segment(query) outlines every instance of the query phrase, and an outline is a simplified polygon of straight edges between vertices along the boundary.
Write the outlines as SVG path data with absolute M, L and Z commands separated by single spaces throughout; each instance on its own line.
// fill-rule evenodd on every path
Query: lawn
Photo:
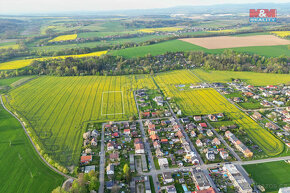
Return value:
M 64 180 L 64 178 L 53 171 L 46 166 L 39 157 L 25 134 L 19 122 L 0 106 L 0 150 L 1 148 L 0 155 L 1 159 L 0 160 L 0 175 L 1 181 L 0 192 L 11 193 L 24 193 L 39 192 L 48 193 L 58 186 L 61 185 Z
M 290 164 L 288 164 L 283 161 L 276 161 L 278 162 L 273 162 L 257 164 L 245 165 L 243 166 L 246 170 L 251 176 L 257 184 L 264 186 L 266 190 L 266 192 L 278 192 L 279 188 L 284 187 L 289 187 L 290 185 Z
M 257 86 L 275 85 L 283 83 L 287 83 L 290 84 L 290 75 L 288 74 L 278 74 L 264 73 L 248 72 L 244 72 L 224 71 L 207 71 L 200 69 L 196 69 L 192 71 L 198 76 L 198 77 L 207 82 L 224 82 L 222 83 L 230 82 L 232 77 L 233 78 L 237 79 L 238 78 L 250 84 Z
M 41 77 L 33 80 L 9 92 L 9 106 L 23 119 L 30 129 L 37 142 L 43 150 L 55 160 L 66 166 L 77 165 L 79 160 L 82 142 L 82 133 L 84 132 L 83 123 L 90 120 L 97 121 L 127 120 L 132 116 L 137 114 L 136 106 L 133 95 L 133 90 L 140 88 L 156 89 L 152 79 L 147 75 L 132 75 L 130 76 L 97 76 L 75 77 Z

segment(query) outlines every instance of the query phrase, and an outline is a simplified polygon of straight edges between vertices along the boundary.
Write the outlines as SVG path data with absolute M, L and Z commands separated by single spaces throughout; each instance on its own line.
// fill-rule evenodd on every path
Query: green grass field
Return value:
M 146 46 L 142 46 L 134 48 L 128 48 L 109 52 L 113 55 L 117 55 L 122 56 L 129 58 L 136 57 L 142 57 L 148 54 L 150 54 L 154 56 L 157 55 L 165 54 L 166 52 L 195 51 L 202 51 L 206 53 L 214 54 L 218 54 L 223 52 L 226 49 L 208 49 L 186 42 L 185 42 L 178 40 L 172 40 L 160 43 Z M 257 46 L 249 47 L 229 48 L 235 51 L 240 52 L 252 54 L 256 54 L 265 56 L 270 57 L 277 57 L 283 55 L 290 56 L 290 51 L 289 53 L 288 45 L 281 45 L 277 46 Z
M 175 84 L 188 84 L 195 83 L 199 81 L 194 74 L 189 71 L 184 70 L 182 71 L 174 71 L 177 73 L 175 75 L 170 73 L 161 73 L 160 75 L 156 75 L 154 78 L 156 82 L 163 92 L 166 97 L 171 97 L 177 104 L 185 115 L 189 116 L 196 115 L 201 115 L 221 113 L 228 113 L 231 120 L 244 129 L 255 143 L 261 147 L 265 153 L 269 156 L 275 156 L 281 154 L 284 150 L 284 144 L 265 129 L 259 125 L 244 113 L 237 108 L 232 104 L 226 100 L 223 96 L 213 89 L 209 88 L 205 89 L 191 89 L 183 90 Z M 175 81 L 173 82 L 169 80 L 178 80 L 178 82 Z
M 31 130 L 41 148 L 51 157 L 66 166 L 77 165 L 79 161 L 82 141 L 82 133 L 84 132 L 83 123 L 90 120 L 99 121 L 128 120 L 130 116 L 137 115 L 137 111 L 133 95 L 133 90 L 140 88 L 147 88 L 156 89 L 152 79 L 147 75 L 133 75 L 131 76 L 97 76 L 75 77 L 41 77 L 33 80 L 22 86 L 12 90 L 9 93 L 9 105 L 11 109 L 16 109 L 18 115 L 23 118 L 25 122 Z
M 257 164 L 245 165 L 243 166 L 246 170 L 251 176 L 257 184 L 264 186 L 266 190 L 266 192 L 270 193 L 278 192 L 279 188 L 284 187 L 289 187 L 290 185 L 290 164 L 285 163 L 284 161 L 276 161 L 278 162 L 273 162 Z
M 40 192 L 47 193 L 51 192 L 54 188 L 62 184 L 64 180 L 62 176 L 59 175 L 47 167 L 42 161 L 34 150 L 33 147 L 24 132 L 19 122 L 0 106 L 0 150 L 0 177 L 1 181 L 0 192 L 11 193 L 23 193 Z
M 113 55 L 117 55 L 129 58 L 136 57 L 142 57 L 148 54 L 150 54 L 154 56 L 163 54 L 167 52 L 171 52 L 192 51 L 203 51 L 209 53 L 222 53 L 222 50 L 211 50 L 192 44 L 178 40 L 170 40 L 172 41 L 168 41 L 156 44 L 146 46 L 142 46 L 134 48 L 129 48 L 113 51 L 109 52 Z
M 248 72 L 244 72 L 224 71 L 207 71 L 200 69 L 196 69 L 192 71 L 198 76 L 198 77 L 207 82 L 221 82 L 225 83 L 231 81 L 231 78 L 238 78 L 250 84 L 257 86 L 275 85 L 283 83 L 290 84 L 290 75 L 288 74 L 278 74 L 264 73 Z

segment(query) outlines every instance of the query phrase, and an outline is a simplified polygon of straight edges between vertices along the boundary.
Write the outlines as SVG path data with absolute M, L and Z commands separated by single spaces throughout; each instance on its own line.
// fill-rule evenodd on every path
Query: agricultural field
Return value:
M 65 166 L 78 165 L 82 141 L 82 133 L 84 132 L 83 123 L 90 121 L 100 121 L 127 120 L 132 116 L 137 115 L 136 105 L 134 100 L 133 91 L 139 88 L 157 89 L 149 75 L 132 75 L 130 76 L 97 76 L 75 77 L 41 77 L 33 80 L 24 85 L 10 91 L 8 96 L 7 105 L 23 119 L 30 129 L 37 142 L 44 151 L 46 153 L 55 160 Z
M 278 74 L 264 73 L 248 72 L 244 72 L 224 71 L 211 71 L 199 69 L 193 69 L 195 70 L 191 71 L 204 81 L 207 82 L 220 82 L 224 83 L 232 81 L 231 80 L 231 78 L 240 79 L 243 81 L 245 81 L 249 84 L 256 86 L 276 85 L 281 83 L 290 84 L 290 75 L 286 74 Z
M 154 79 L 164 93 L 166 97 L 171 97 L 176 103 L 180 108 L 184 114 L 189 116 L 196 115 L 201 115 L 223 113 L 228 113 L 233 122 L 234 122 L 246 131 L 253 141 L 262 148 L 265 153 L 269 156 L 275 156 L 281 154 L 284 150 L 284 145 L 281 141 L 276 138 L 265 129 L 260 126 L 253 120 L 229 102 L 223 96 L 213 89 L 209 88 L 205 89 L 196 89 L 182 90 L 177 86 L 166 82 L 173 77 L 169 75 L 168 76 L 164 75 L 159 76 L 157 75 Z M 182 72 L 177 76 L 182 77 L 187 77 L 187 73 L 183 74 Z M 186 82 L 181 80 L 182 84 L 187 84 Z M 192 75 L 195 80 L 197 76 Z
M 282 45 L 286 45 L 290 44 L 289 40 L 282 39 L 272 35 L 256 35 L 252 36 L 218 36 L 214 37 L 196 38 L 190 38 L 180 39 L 183 41 L 191 43 L 208 49 L 215 49 L 232 48 L 240 47 L 261 46 L 271 46 Z
M 172 40 L 160 43 L 146 46 L 141 46 L 133 48 L 128 48 L 117 50 L 111 51 L 110 54 L 118 56 L 122 56 L 128 58 L 139 57 L 143 57 L 149 54 L 154 56 L 164 54 L 167 52 L 179 52 L 198 51 L 202 51 L 206 53 L 213 54 L 218 54 L 223 53 L 224 49 L 208 49 L 197 45 L 182 41 L 178 40 Z M 232 50 L 243 53 L 256 54 L 269 57 L 278 57 L 282 55 L 290 56 L 288 45 L 280 45 L 276 46 L 261 46 L 243 47 L 229 48 Z
M 275 162 L 263 163 L 258 164 L 244 165 L 243 166 L 245 169 L 251 176 L 258 185 L 262 185 L 266 190 L 267 193 L 274 193 L 278 192 L 279 188 L 286 187 L 290 186 L 290 174 L 289 172 L 290 168 L 290 164 L 286 163 L 283 161 L 279 161 Z
M 19 122 L 0 106 L 0 150 L 1 148 L 0 157 L 1 155 L 0 164 L 0 175 L 1 181 L 0 192 L 11 193 L 25 193 L 38 192 L 49 193 L 55 188 L 63 183 L 64 179 L 63 177 L 53 171 L 44 164 L 35 151 L 31 143 L 28 139 L 23 130 Z
M 285 38 L 290 36 L 290 31 L 272 31 L 271 33 L 275 35 L 280 37 Z
M 107 40 L 90 42 L 80 43 L 76 44 L 76 43 L 61 45 L 51 45 L 39 47 L 31 46 L 30 48 L 31 50 L 40 51 L 57 51 L 69 49 L 78 48 L 83 48 L 87 47 L 90 48 L 94 48 L 98 46 L 103 46 L 116 45 L 124 43 L 139 43 L 154 39 L 159 39 L 170 36 L 168 35 L 153 35 L 149 34 L 146 36 L 131 38 L 126 38 L 111 40 Z M 102 33 L 102 32 L 99 33 L 106 34 L 106 32 Z M 85 36 L 85 32 L 84 35 L 82 36 Z
M 3 49 L 19 49 L 20 48 L 19 44 L 16 44 L 14 42 L 10 43 L 0 44 L 0 50 Z
M 55 38 L 48 41 L 50 42 L 57 42 L 64 41 L 75 40 L 77 38 L 77 34 L 72 34 L 70 35 L 64 35 L 58 36 Z
M 148 54 L 150 54 L 154 56 L 164 54 L 167 52 L 172 52 L 193 51 L 203 51 L 207 53 L 212 53 L 216 54 L 218 53 L 222 53 L 222 50 L 211 50 L 192 44 L 178 40 L 170 40 L 172 41 L 168 41 L 156 44 L 146 46 L 142 46 L 134 48 L 129 48 L 118 50 L 116 50 L 109 52 L 113 55 L 117 55 L 122 56 L 128 58 L 138 57 L 142 57 Z
M 138 31 L 146 33 L 162 32 L 170 32 L 179 31 L 183 29 L 184 28 L 178 27 L 164 27 L 162 28 L 146 28 L 138 30 Z
M 44 61 L 42 60 L 57 59 L 59 58 L 64 59 L 70 57 L 76 58 L 87 57 L 100 56 L 107 53 L 107 51 L 100 51 L 98 52 L 94 52 L 86 54 L 72 55 L 59 56 L 51 57 L 47 57 L 31 59 L 18 60 L 1 63 L 0 64 L 0 70 L 6 70 L 17 69 L 25 67 L 31 65 L 31 63 L 35 60 Z
M 111 36 L 120 35 L 131 34 L 140 33 L 137 31 L 123 31 L 121 32 L 88 32 L 78 33 L 78 38 L 91 38 L 102 37 Z

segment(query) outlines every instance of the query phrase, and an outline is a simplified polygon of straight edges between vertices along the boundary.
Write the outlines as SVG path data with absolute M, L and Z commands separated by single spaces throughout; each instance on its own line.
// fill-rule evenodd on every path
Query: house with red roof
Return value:
M 81 163 L 83 164 L 87 164 L 92 161 L 92 155 L 88 155 L 90 156 L 81 156 Z
M 207 126 L 207 124 L 205 123 L 199 123 L 199 127 L 200 126 L 204 128 L 208 127 Z

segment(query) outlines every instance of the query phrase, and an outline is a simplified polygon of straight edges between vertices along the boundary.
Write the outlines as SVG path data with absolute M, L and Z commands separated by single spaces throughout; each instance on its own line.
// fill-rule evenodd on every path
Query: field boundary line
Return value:
M 41 159 L 45 164 L 46 165 L 54 171 L 59 174 L 66 178 L 71 178 L 75 179 L 74 177 L 67 175 L 62 172 L 58 170 L 47 162 L 44 158 L 40 153 L 36 147 L 36 146 L 33 142 L 27 130 L 24 125 L 24 124 L 17 116 L 7 109 L 5 105 L 4 104 L 2 97 L 4 95 L 1 95 L 0 98 L 2 107 L 10 114 L 19 121 L 26 135 L 34 148 L 36 152 L 39 156 Z
M 101 116 L 112 115 L 121 115 L 125 114 L 124 101 L 124 95 L 122 90 L 120 91 L 103 91 L 102 93 L 101 112 Z M 104 96 L 103 98 L 104 93 L 117 93 L 117 92 L 121 93 L 122 99 L 122 104 L 123 102 L 122 107 L 122 111 L 124 112 L 120 113 L 107 114 L 103 114 L 103 100 Z M 115 101 L 115 98 L 114 99 Z

